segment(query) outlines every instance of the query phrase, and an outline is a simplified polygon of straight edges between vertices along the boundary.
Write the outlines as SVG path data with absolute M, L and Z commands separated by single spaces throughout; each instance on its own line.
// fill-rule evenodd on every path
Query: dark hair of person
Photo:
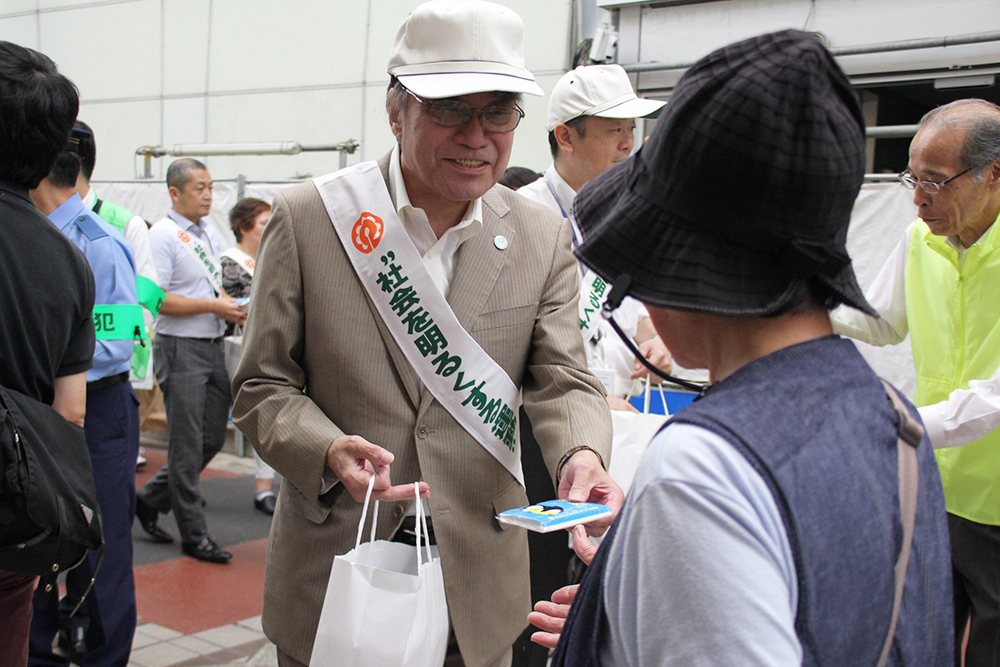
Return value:
M 822 309 L 828 312 L 840 306 L 843 302 L 838 296 L 817 278 L 812 277 L 804 280 L 796 279 L 793 284 L 791 298 L 777 311 L 769 314 L 765 317 L 776 317 L 787 314 L 800 314 L 811 310 Z
M 581 139 L 586 136 L 586 124 L 589 116 L 581 115 L 566 121 L 565 124 L 573 129 Z M 553 130 L 549 132 L 548 137 L 552 158 L 554 159 L 558 156 L 560 149 Z
M 59 72 L 54 62 L 44 54 L 6 41 L 0 41 L 0 179 L 24 188 L 33 189 L 49 174 L 56 156 L 64 150 L 79 108 L 79 94 L 74 84 Z
M 203 170 L 208 171 L 206 165 L 196 159 L 190 158 L 180 158 L 169 165 L 166 175 L 166 182 L 168 186 L 183 190 L 184 186 L 193 179 L 191 172 L 195 170 Z
M 529 184 L 542 177 L 542 175 L 528 168 L 516 166 L 512 166 L 507 168 L 499 180 L 499 183 L 513 190 L 516 190 L 524 186 Z
M 74 125 L 74 129 L 82 129 L 90 134 L 82 135 L 78 138 L 78 146 L 77 150 L 80 157 L 81 165 L 81 172 L 86 180 L 90 180 L 96 165 L 96 142 L 94 138 L 93 130 L 84 122 L 78 119 Z
M 48 176 L 49 180 L 54 187 L 61 188 L 75 188 L 78 176 L 81 170 L 81 159 L 75 152 L 65 151 L 57 155 Z
M 271 210 L 271 206 L 267 202 L 260 199 L 248 197 L 240 200 L 231 210 L 229 214 L 230 226 L 236 238 L 237 242 L 241 242 L 243 237 L 244 233 L 252 229 L 257 218 L 261 213 Z

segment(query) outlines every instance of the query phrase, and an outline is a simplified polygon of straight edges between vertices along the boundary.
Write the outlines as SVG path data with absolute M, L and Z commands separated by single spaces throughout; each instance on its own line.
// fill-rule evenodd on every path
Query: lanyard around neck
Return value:
M 551 194 L 559 207 L 561 214 L 570 224 L 572 234 L 573 246 L 575 248 L 579 246 L 580 242 L 574 221 L 569 217 L 547 173 L 543 177 Z

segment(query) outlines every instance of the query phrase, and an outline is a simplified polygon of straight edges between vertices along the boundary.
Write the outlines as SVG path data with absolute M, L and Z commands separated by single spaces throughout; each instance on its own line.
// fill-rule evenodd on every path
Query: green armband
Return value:
M 141 341 L 135 346 L 131 360 L 131 373 L 134 380 L 145 380 L 149 369 L 150 348 L 148 342 Z
M 151 312 L 154 317 L 158 316 L 159 311 L 163 304 L 165 293 L 156 283 L 142 276 L 137 276 L 136 283 L 138 303 Z
M 143 312 L 141 306 L 128 304 L 118 305 L 102 305 L 94 305 L 93 312 L 93 318 L 97 340 L 146 340 Z

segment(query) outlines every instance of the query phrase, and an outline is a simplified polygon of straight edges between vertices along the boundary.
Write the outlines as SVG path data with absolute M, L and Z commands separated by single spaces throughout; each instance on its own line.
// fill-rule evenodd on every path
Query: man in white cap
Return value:
M 637 98 L 625 69 L 614 64 L 577 67 L 564 75 L 556 85 L 550 98 L 546 125 L 553 162 L 542 178 L 518 190 L 519 194 L 545 205 L 559 213 L 571 223 L 574 248 L 582 241 L 573 212 L 573 200 L 582 186 L 631 154 L 634 144 L 635 119 L 658 113 L 666 102 Z M 578 308 L 580 328 L 590 369 L 604 384 L 611 409 L 635 411 L 623 397 L 638 391 L 638 379 L 649 373 L 618 338 L 598 312 L 611 287 L 592 271 L 581 268 L 581 294 Z M 644 306 L 630 297 L 616 311 L 617 321 L 650 362 L 669 373 L 672 366 L 671 355 L 656 332 Z
M 570 250 L 571 226 L 547 209 L 495 185 L 507 166 L 522 94 L 542 94 L 523 61 L 523 23 L 513 11 L 490 2 L 437 0 L 417 7 L 400 28 L 390 57 L 387 111 L 397 145 L 379 161 L 362 163 L 280 193 L 263 239 L 244 356 L 234 380 L 234 420 L 262 457 L 284 476 L 272 529 L 264 596 L 263 630 L 276 643 L 281 666 L 309 663 L 333 558 L 352 549 L 368 482 L 375 475 L 373 498 L 381 499 L 377 538 L 410 541 L 416 480 L 440 554 L 453 637 L 445 665 L 507 666 L 530 604 L 527 541 L 523 530 L 503 528 L 494 517 L 501 511 L 527 504 L 519 455 L 517 416 L 522 399 L 561 497 L 605 503 L 617 513 L 623 494 L 602 468 L 610 448 L 610 422 L 599 381 L 587 372 L 577 324 L 577 267 Z

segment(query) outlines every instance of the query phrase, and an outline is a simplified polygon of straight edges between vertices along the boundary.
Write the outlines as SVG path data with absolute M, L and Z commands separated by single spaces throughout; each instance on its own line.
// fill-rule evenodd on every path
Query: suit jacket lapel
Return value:
M 494 287 L 508 254 L 496 247 L 497 236 L 503 236 L 509 244 L 515 242 L 515 230 L 504 219 L 510 209 L 492 189 L 483 196 L 483 229 L 461 245 L 458 252 L 448 297 L 448 301 L 463 328 L 470 331 Z

